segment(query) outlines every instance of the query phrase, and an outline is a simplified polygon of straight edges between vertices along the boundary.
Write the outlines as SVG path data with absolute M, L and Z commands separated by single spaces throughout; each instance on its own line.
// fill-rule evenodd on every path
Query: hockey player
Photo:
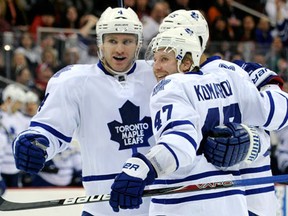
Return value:
M 16 84 L 8 84 L 4 89 L 2 93 L 2 98 L 3 102 L 1 106 L 2 109 L 0 123 L 0 130 L 3 131 L 5 135 L 4 152 L 1 169 L 3 178 L 8 188 L 9 187 L 21 187 L 20 181 L 19 170 L 16 168 L 12 151 L 11 145 L 14 138 L 22 131 L 28 127 L 28 124 L 26 119 L 22 112 L 19 112 L 24 104 L 25 100 L 25 92 L 21 87 Z M 0 141 L 3 141 L 2 137 Z
M 87 195 L 104 194 L 109 193 L 112 182 L 124 163 L 133 153 L 138 152 L 146 153 L 153 142 L 152 132 L 152 128 L 149 107 L 150 94 L 156 81 L 151 68 L 144 60 L 136 60 L 142 43 L 142 25 L 134 11 L 129 8 L 107 8 L 102 14 L 96 26 L 97 41 L 99 49 L 99 60 L 98 64 L 70 65 L 57 72 L 49 81 L 44 99 L 41 104 L 36 115 L 32 118 L 29 128 L 21 133 L 13 143 L 14 156 L 17 168 L 30 173 L 38 173 L 44 165 L 45 161 L 52 159 L 56 154 L 66 149 L 73 136 L 80 144 L 82 160 L 82 181 Z M 108 201 L 90 204 L 85 204 L 82 215 L 105 216 L 115 214 L 110 207 Z M 118 213 L 117 215 L 147 215 L 150 199 L 146 198 L 141 208 L 137 210 Z
M 144 186 L 152 182 L 157 178 L 154 184 L 162 186 L 167 185 L 217 181 L 241 178 L 241 172 L 225 171 L 219 170 L 207 161 L 204 155 L 199 153 L 201 140 L 214 126 L 228 124 L 228 122 L 245 123 L 263 127 L 269 131 L 287 126 L 287 108 L 286 103 L 288 95 L 280 90 L 278 86 L 273 86 L 260 94 L 255 86 L 250 82 L 243 79 L 237 72 L 232 74 L 233 69 L 224 67 L 214 68 L 215 73 L 203 73 L 197 70 L 201 53 L 200 43 L 197 37 L 192 37 L 193 31 L 188 28 L 178 28 L 165 31 L 158 35 L 152 42 L 151 51 L 154 55 L 154 70 L 156 77 L 162 77 L 164 73 L 170 73 L 192 71 L 185 74 L 179 73 L 171 75 L 160 81 L 154 89 L 150 103 L 153 126 L 157 145 L 153 147 L 147 155 L 135 154 L 123 166 L 122 173 L 118 175 L 112 186 L 110 204 L 116 212 L 121 208 L 137 208 L 141 203 L 141 196 Z M 245 188 L 240 188 L 234 189 L 205 191 L 154 197 L 150 206 L 150 215 L 207 215 L 212 216 L 221 215 L 248 215 L 245 195 Z M 252 152 L 250 156 L 254 156 L 257 151 Z
M 223 169 L 236 170 L 240 171 L 244 179 L 249 178 L 268 176 L 272 175 L 270 164 L 270 140 L 269 133 L 261 129 L 256 129 L 261 141 L 261 152 L 253 164 L 242 163 L 237 166 L 231 166 L 236 162 L 235 157 L 237 155 L 225 154 L 226 151 L 229 152 L 229 146 L 224 151 L 223 147 L 223 143 L 229 143 L 230 136 L 225 140 L 223 137 L 227 132 L 226 128 L 221 127 L 216 129 L 214 136 L 219 136 L 223 135 L 220 139 L 215 137 L 212 139 L 208 138 L 204 150 L 208 152 L 206 155 L 208 161 Z M 246 79 L 255 84 L 258 89 L 268 84 L 283 84 L 283 80 L 274 72 L 256 63 L 248 63 L 241 61 L 236 61 L 236 65 L 230 62 L 223 60 L 216 56 L 210 57 L 208 61 L 204 54 L 201 57 L 201 71 L 204 73 L 214 72 L 217 67 L 237 68 L 237 64 L 245 70 L 237 69 L 236 71 L 242 75 Z M 209 35 L 209 30 L 208 25 L 204 17 L 199 11 L 195 10 L 188 11 L 186 10 L 177 10 L 165 17 L 159 28 L 159 33 L 169 29 L 181 26 L 191 28 L 200 39 L 202 50 L 204 53 Z M 264 185 L 250 186 L 246 187 L 246 195 L 249 212 L 250 215 L 265 215 L 269 216 L 276 215 L 277 201 L 273 183 Z M 221 141 L 220 145 L 216 145 L 218 140 Z M 220 151 L 218 151 L 217 147 L 222 148 Z M 221 152 L 220 156 L 217 152 Z M 231 72 L 235 72 L 233 69 Z

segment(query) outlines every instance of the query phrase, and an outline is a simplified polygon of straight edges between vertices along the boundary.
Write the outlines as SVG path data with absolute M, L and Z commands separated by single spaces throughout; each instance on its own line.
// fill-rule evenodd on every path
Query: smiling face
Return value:
M 170 52 L 164 51 L 164 49 L 160 49 L 154 53 L 154 61 L 153 68 L 154 74 L 158 82 L 162 79 L 171 74 L 177 73 L 178 72 L 177 67 L 177 62 L 176 60 L 174 51 L 171 50 Z
M 134 63 L 137 47 L 137 36 L 132 34 L 106 34 L 108 35 L 104 35 L 103 43 L 101 47 L 101 49 L 103 56 L 102 60 L 107 70 L 110 71 L 112 70 L 118 72 L 125 72 L 130 69 L 133 63 Z

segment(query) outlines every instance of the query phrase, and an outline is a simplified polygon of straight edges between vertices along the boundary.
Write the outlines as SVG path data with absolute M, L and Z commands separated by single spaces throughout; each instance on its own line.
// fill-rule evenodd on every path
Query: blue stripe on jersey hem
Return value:
M 85 182 L 95 181 L 108 180 L 115 179 L 115 178 L 119 173 L 115 174 L 102 175 L 92 176 L 86 176 L 82 177 L 82 181 Z
M 49 126 L 45 124 L 33 121 L 30 123 L 30 127 L 37 127 L 37 126 L 42 128 L 46 130 L 58 138 L 64 140 L 64 141 L 69 143 L 70 141 L 71 143 L 72 137 L 68 137 L 64 135 L 50 126 Z
M 266 127 L 270 124 L 275 111 L 275 104 L 271 94 L 271 92 L 266 92 L 268 96 L 270 103 L 271 107 L 269 115 L 267 120 L 265 124 L 264 123 L 264 127 Z
M 273 184 L 272 186 L 269 186 L 262 188 L 247 189 L 249 190 L 246 189 L 246 193 L 244 194 L 249 195 L 253 195 L 263 193 L 271 192 L 273 191 L 274 193 L 275 189 Z
M 176 163 L 176 171 L 178 169 L 179 165 L 179 161 L 177 156 L 174 152 L 170 147 L 170 146 L 165 143 L 157 143 L 163 145 L 167 148 L 170 153 L 171 151 L 171 153 L 175 159 Z
M 195 195 L 181 198 L 160 199 L 154 198 L 153 197 L 151 201 L 154 203 L 161 204 L 176 204 L 188 202 L 195 201 L 205 200 L 218 198 L 235 195 L 245 195 L 245 191 L 239 190 L 228 190 L 230 191 L 225 191 L 221 192 L 204 194 Z
M 271 170 L 270 165 L 266 165 L 261 167 L 248 168 L 242 169 L 240 170 L 241 174 L 256 173 L 262 172 L 269 171 Z
M 171 184 L 180 183 L 188 181 L 192 181 L 197 180 L 208 177 L 217 176 L 231 175 L 232 174 L 234 176 L 240 176 L 240 172 L 238 171 L 225 171 L 220 170 L 216 171 L 211 171 L 197 174 L 188 176 L 188 177 L 181 179 L 162 179 L 156 180 L 152 183 L 155 184 L 167 184 L 167 185 Z

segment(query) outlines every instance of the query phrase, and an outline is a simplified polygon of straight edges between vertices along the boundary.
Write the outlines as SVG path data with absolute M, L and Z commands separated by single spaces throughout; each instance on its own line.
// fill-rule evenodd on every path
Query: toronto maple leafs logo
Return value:
M 169 79 L 163 79 L 154 87 L 152 95 L 153 96 L 159 92 L 159 91 L 164 90 L 164 86 L 167 84 L 172 80 Z
M 191 17 L 195 19 L 196 20 L 200 19 L 199 18 L 199 16 L 196 12 L 192 11 L 191 13 Z
M 121 150 L 138 147 L 145 147 L 150 146 L 148 140 L 152 135 L 152 123 L 151 118 L 146 116 L 140 121 L 140 108 L 128 100 L 119 110 L 122 119 L 122 123 L 115 120 L 107 124 L 111 134 L 111 140 L 118 142 L 120 145 L 119 150 Z

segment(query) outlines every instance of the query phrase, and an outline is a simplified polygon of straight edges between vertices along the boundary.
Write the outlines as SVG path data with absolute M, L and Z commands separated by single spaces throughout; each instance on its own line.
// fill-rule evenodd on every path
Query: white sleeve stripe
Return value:
M 178 131 L 171 131 L 173 132 L 169 132 L 164 135 L 173 134 L 180 136 L 185 139 L 188 140 L 189 143 L 191 143 L 195 150 L 196 152 L 197 147 L 197 143 L 195 141 L 191 136 L 186 133 Z

